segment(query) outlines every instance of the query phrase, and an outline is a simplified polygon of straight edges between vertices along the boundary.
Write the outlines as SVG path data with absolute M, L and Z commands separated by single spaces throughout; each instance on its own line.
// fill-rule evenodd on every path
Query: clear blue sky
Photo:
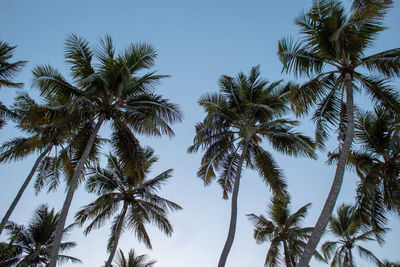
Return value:
M 170 239 L 151 227 L 150 235 L 154 250 L 148 250 L 136 240 L 133 233 L 125 232 L 119 245 L 125 252 L 134 247 L 139 253 L 145 253 L 159 262 L 155 266 L 164 267 L 193 267 L 216 266 L 227 232 L 231 202 L 222 200 L 220 187 L 215 183 L 205 188 L 196 175 L 201 155 L 186 154 L 187 147 L 191 145 L 194 134 L 194 124 L 202 119 L 204 114 L 196 102 L 203 93 L 218 91 L 217 79 L 221 74 L 235 75 L 240 71 L 248 72 L 253 65 L 261 64 L 262 76 L 272 81 L 294 77 L 281 74 L 281 65 L 276 55 L 278 40 L 284 36 L 297 35 L 297 29 L 292 20 L 304 9 L 311 5 L 312 0 L 247 0 L 196 1 L 172 0 L 123 1 L 87 0 L 52 1 L 48 0 L 3 0 L 0 21 L 0 39 L 17 46 L 14 59 L 30 61 L 15 81 L 26 83 L 24 89 L 34 96 L 38 93 L 31 85 L 31 69 L 38 64 L 51 64 L 68 77 L 68 69 L 63 59 L 64 41 L 68 34 L 73 33 L 86 37 L 93 47 L 108 32 L 121 50 L 131 42 L 149 42 L 158 50 L 159 56 L 156 66 L 159 73 L 172 75 L 160 84 L 158 91 L 173 102 L 178 103 L 184 112 L 184 122 L 173 127 L 177 135 L 173 138 L 139 138 L 143 143 L 152 146 L 160 158 L 154 169 L 154 175 L 170 168 L 174 169 L 173 177 L 168 185 L 163 188 L 161 194 L 182 205 L 184 209 L 170 216 L 176 232 Z M 235 241 L 227 263 L 228 267 L 262 266 L 269 244 L 257 245 L 252 236 L 253 227 L 244 214 L 251 213 L 264 213 L 271 194 L 255 172 L 246 170 L 243 176 L 240 191 L 238 225 Z M 309 202 L 313 204 L 305 223 L 308 227 L 314 224 L 321 210 L 332 181 L 334 169 L 325 165 L 326 151 L 320 153 L 319 160 L 295 159 L 274 153 L 288 180 L 294 210 Z M 107 257 L 106 244 L 109 233 L 109 224 L 85 237 L 82 233 L 82 229 L 76 228 L 68 239 L 78 242 L 78 246 L 68 253 L 83 260 L 83 266 L 100 266 Z M 23 161 L 0 166 L 0 215 L 2 216 L 33 164 L 34 156 Z M 39 204 L 46 203 L 60 210 L 64 199 L 64 191 L 61 187 L 56 193 L 34 195 L 31 186 L 22 199 L 11 219 L 19 223 L 25 223 Z M 390 28 L 381 35 L 373 52 L 396 47 L 400 45 L 400 6 L 397 2 L 384 23 Z M 398 238 L 400 234 L 399 218 L 392 217 L 390 226 L 393 230 L 387 236 L 387 243 L 383 246 L 366 245 L 380 257 L 398 261 Z M 355 175 L 347 172 L 338 203 L 351 202 L 354 197 Z M 72 223 L 72 216 L 79 207 L 89 203 L 94 197 L 80 189 L 74 199 L 68 221 Z M 0 133 L 0 142 L 21 135 L 10 122 Z M 1 88 L 0 99 L 7 105 L 11 104 L 17 90 Z M 303 119 L 301 130 L 312 136 L 314 130 L 308 119 Z M 334 134 L 328 148 L 335 147 Z M 363 108 L 370 107 L 366 102 L 358 102 Z M 368 266 L 368 262 L 359 262 L 364 266 Z M 311 266 L 324 266 L 314 262 Z M 105 126 L 102 134 L 108 135 Z

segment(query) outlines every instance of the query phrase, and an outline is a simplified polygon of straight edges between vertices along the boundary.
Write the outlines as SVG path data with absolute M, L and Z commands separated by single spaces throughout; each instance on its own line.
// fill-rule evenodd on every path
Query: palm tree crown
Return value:
M 236 77 L 222 76 L 219 81 L 220 93 L 208 94 L 201 97 L 198 103 L 206 110 L 206 116 L 202 122 L 196 125 L 196 134 L 193 145 L 189 148 L 188 152 L 196 152 L 201 149 L 205 149 L 198 175 L 208 185 L 219 174 L 218 182 L 222 186 L 224 198 L 228 198 L 228 193 L 232 192 L 232 210 L 228 238 L 220 258 L 219 267 L 224 266 L 228 254 L 233 242 L 236 225 L 237 209 L 237 200 L 242 167 L 244 163 L 251 168 L 257 169 L 261 177 L 270 187 L 275 195 L 282 196 L 286 195 L 286 185 L 282 172 L 270 153 L 261 147 L 262 140 L 267 139 L 275 150 L 290 155 L 304 155 L 315 158 L 313 141 L 293 130 L 299 122 L 282 118 L 287 111 L 287 87 L 281 85 L 281 81 L 270 83 L 260 78 L 259 67 L 252 67 L 249 76 L 241 73 Z
M 368 229 L 363 224 L 355 208 L 344 204 L 337 209 L 337 217 L 333 216 L 330 219 L 328 231 L 339 239 L 338 240 L 332 241 L 327 241 L 323 243 L 322 248 L 325 257 L 328 261 L 332 258 L 331 267 L 348 266 L 352 267 L 356 266 L 354 262 L 352 250 L 356 248 L 361 256 L 377 264 L 382 264 L 376 256 L 370 251 L 359 244 L 368 241 L 374 241 L 374 236 L 376 231 L 384 232 L 388 229 Z
M 316 141 L 320 147 L 324 147 L 324 141 L 328 138 L 330 126 L 335 125 L 339 129 L 340 151 L 340 156 L 332 186 L 326 202 L 298 266 L 306 267 L 327 225 L 334 208 L 341 186 L 346 163 L 354 135 L 354 92 L 362 92 L 369 96 L 373 101 L 390 110 L 400 112 L 400 103 L 398 93 L 388 85 L 387 79 L 400 75 L 400 47 L 367 56 L 365 51 L 372 46 L 377 37 L 378 33 L 385 29 L 382 24 L 383 18 L 391 1 L 358 1 L 353 5 L 353 9 L 348 13 L 340 1 L 332 0 L 314 0 L 311 8 L 299 16 L 295 21 L 300 28 L 302 36 L 296 43 L 292 38 L 286 38 L 279 41 L 278 48 L 278 54 L 283 66 L 283 71 L 292 72 L 296 75 L 304 75 L 310 79 L 302 85 L 293 85 L 290 93 L 297 115 L 307 114 L 312 108 L 316 108 L 312 118 L 316 124 Z M 375 2 L 376 6 L 370 3 Z
M 112 267 L 153 267 L 156 262 L 157 261 L 148 261 L 147 259 L 147 255 L 143 254 L 144 255 L 136 255 L 135 251 L 132 248 L 129 252 L 127 259 L 121 249 L 115 262 L 117 264 L 116 265 Z
M 9 235 L 9 239 L 10 243 L 23 253 L 18 261 L 17 266 L 33 266 L 37 267 L 44 266 L 49 262 L 50 256 L 50 251 L 54 240 L 56 227 L 59 217 L 59 213 L 55 213 L 54 209 L 49 210 L 46 205 L 42 205 L 34 211 L 34 215 L 27 226 L 27 227 L 13 223 L 6 227 L 10 230 Z M 59 263 L 68 262 L 77 263 L 82 262 L 78 259 L 70 256 L 64 255 L 59 255 L 57 260 Z M 76 242 L 62 242 L 60 248 L 61 251 L 65 251 L 76 246 Z M 72 224 L 64 229 L 64 234 L 69 232 L 73 226 Z
M 295 266 L 295 261 L 301 251 L 302 245 L 305 245 L 305 241 L 309 236 L 313 228 L 302 228 L 301 225 L 302 221 L 307 214 L 307 210 L 311 204 L 309 203 L 301 208 L 293 214 L 290 213 L 289 206 L 289 198 L 287 197 L 282 199 L 275 197 L 268 207 L 268 213 L 271 219 L 270 221 L 262 215 L 258 216 L 254 214 L 249 214 L 248 217 L 255 224 L 254 237 L 259 244 L 260 244 L 270 240 L 271 244 L 266 257 L 265 266 L 281 266 L 280 251 L 280 246 L 283 245 L 284 251 L 284 261 L 287 266 Z
M 163 172 L 150 180 L 147 176 L 153 163 L 157 161 L 152 149 L 148 148 L 141 151 L 142 155 L 137 156 L 138 167 L 137 171 L 134 175 L 127 173 L 124 169 L 122 161 L 111 155 L 108 156 L 108 169 L 103 169 L 99 167 L 93 170 L 93 174 L 88 178 L 87 186 L 88 192 L 95 193 L 100 196 L 93 202 L 82 208 L 76 215 L 76 219 L 82 224 L 89 219 L 93 219 L 86 229 L 84 234 L 88 234 L 93 229 L 101 226 L 118 211 L 119 207 L 122 205 L 121 211 L 115 216 L 112 224 L 110 238 L 108 244 L 108 249 L 110 252 L 110 256 L 106 266 L 110 265 L 117 248 L 119 238 L 124 229 L 132 229 L 135 233 L 137 238 L 151 248 L 152 246 L 145 227 L 145 223 L 152 223 L 169 236 L 173 230 L 172 226 L 167 218 L 167 210 L 173 211 L 181 209 L 179 205 L 162 197 L 157 194 L 158 189 L 170 178 L 172 169 Z

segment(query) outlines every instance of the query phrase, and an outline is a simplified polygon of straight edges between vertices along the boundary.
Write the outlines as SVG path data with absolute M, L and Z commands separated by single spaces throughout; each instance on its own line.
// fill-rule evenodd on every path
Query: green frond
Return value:
M 62 175 L 61 162 L 55 157 L 45 157 L 40 163 L 37 170 L 37 176 L 34 185 L 35 193 L 38 194 L 46 185 L 48 188 L 47 192 L 55 191 L 60 183 L 61 175 Z
M 399 113 L 400 111 L 400 96 L 398 92 L 388 85 L 388 80 L 383 79 L 379 77 L 370 77 L 359 75 L 359 80 L 365 90 L 370 96 L 373 102 L 374 102 L 389 110 Z
M 168 75 L 157 75 L 155 71 L 154 72 L 150 72 L 143 75 L 139 77 L 132 77 L 127 81 L 119 88 L 120 92 L 115 94 L 120 95 L 121 98 L 125 98 L 129 99 L 130 97 L 135 98 L 135 96 L 139 95 L 140 94 L 148 94 L 154 91 L 156 85 L 158 85 L 161 79 L 169 77 Z
M 93 55 L 93 51 L 90 49 L 88 41 L 82 37 L 80 37 L 75 34 L 70 34 L 67 38 L 65 42 L 65 54 L 66 62 L 70 64 L 72 74 L 74 79 L 79 80 L 83 79 L 94 73 L 94 69 L 92 67 L 91 63 Z
M 250 149 L 254 158 L 256 167 L 260 175 L 263 180 L 271 189 L 275 195 L 282 196 L 286 195 L 287 184 L 284 176 L 282 171 L 277 164 L 270 153 L 257 146 L 252 146 Z
M 279 242 L 275 240 L 272 240 L 269 249 L 267 253 L 265 262 L 265 266 L 272 267 L 276 267 L 281 266 L 282 262 L 283 263 L 280 259 L 280 255 Z
M 38 150 L 42 149 L 42 145 L 40 140 L 37 135 L 29 138 L 19 137 L 14 138 L 8 141 L 4 142 L 0 148 L 0 162 L 4 163 L 19 160 L 21 160 L 26 157 L 33 153 L 34 153 Z
M 139 184 L 143 179 L 144 174 L 141 168 L 140 164 L 145 160 L 145 156 L 140 146 L 139 142 L 130 129 L 125 125 L 122 122 L 114 120 L 111 141 L 113 148 L 113 152 L 118 159 L 120 160 L 120 164 L 122 164 L 124 171 L 129 175 L 136 178 L 136 181 L 133 182 Z
M 143 212 L 137 209 L 137 206 L 133 206 L 128 215 L 127 221 L 128 219 L 127 227 L 133 228 L 135 235 L 139 242 L 143 242 L 145 244 L 147 248 L 151 249 L 152 245 L 149 237 L 144 223 L 149 221 L 147 214 L 144 216 Z
M 306 75 L 310 77 L 315 73 L 320 73 L 323 67 L 324 60 L 312 50 L 304 41 L 300 40 L 296 42 L 291 38 L 282 38 L 278 43 L 278 54 L 279 58 L 283 65 L 282 71 L 285 71 L 286 73 L 293 72 L 297 78 L 297 76 Z
M 282 153 L 294 156 L 304 156 L 315 159 L 316 155 L 314 151 L 315 147 L 315 143 L 308 137 L 301 134 L 297 132 L 293 131 L 292 127 L 278 127 L 280 126 L 274 127 L 273 126 L 268 129 L 263 130 L 262 134 L 266 136 L 270 142 L 273 147 L 278 151 Z
M 240 156 L 238 153 L 239 147 L 237 147 L 235 152 L 232 152 L 226 155 L 223 159 L 219 159 L 218 162 L 221 161 L 221 166 L 217 165 L 214 165 L 221 170 L 220 173 L 218 181 L 223 191 L 223 199 L 228 199 L 228 194 L 232 192 L 234 183 L 236 179 L 240 179 L 241 173 L 238 173 Z
M 316 109 L 312 117 L 312 119 L 316 125 L 315 136 L 317 145 L 322 148 L 324 147 L 324 142 L 328 139 L 329 135 L 329 131 L 331 130 L 331 126 L 337 124 L 338 122 L 339 115 L 341 111 L 341 100 L 342 102 L 340 92 L 334 87 L 318 104 Z
M 100 39 L 99 42 L 98 46 L 94 49 L 94 51 L 93 55 L 100 61 L 102 65 L 106 65 L 111 63 L 114 59 L 115 54 L 115 50 L 111 36 L 107 34 L 105 37 Z
M 84 233 L 86 235 L 90 233 L 94 229 L 102 227 L 113 214 L 118 210 L 120 198 L 119 200 L 118 195 L 119 194 L 112 193 L 106 194 L 100 197 L 93 202 L 83 207 L 76 213 L 75 218 L 78 223 L 82 226 L 88 219 L 92 219 L 91 223 L 85 228 Z
M 271 239 L 276 228 L 272 221 L 267 220 L 263 215 L 258 216 L 254 214 L 247 214 L 248 219 L 253 223 L 255 227 L 254 232 L 254 237 L 258 245 L 265 242 Z
M 140 43 L 136 44 L 132 44 L 119 56 L 125 64 L 129 70 L 129 73 L 133 74 L 143 69 L 148 69 L 154 66 L 155 59 L 157 58 L 157 53 L 155 49 L 151 45 L 147 43 Z
M 178 106 L 172 103 L 158 95 L 151 94 L 147 94 L 130 98 L 126 104 L 125 111 L 122 118 L 132 129 L 140 134 L 153 135 L 160 136 L 158 135 L 166 134 L 173 137 L 174 133 L 169 124 L 173 123 L 180 122 L 182 118 L 181 112 Z
M 392 78 L 400 75 L 400 48 L 395 48 L 369 56 L 363 59 L 360 64 L 365 67 L 370 71 L 379 73 L 385 77 Z
M 340 83 L 340 81 L 335 72 L 329 72 L 318 75 L 310 80 L 306 82 L 301 85 L 292 84 L 290 94 L 289 92 L 289 97 L 296 115 L 299 116 L 303 116 L 309 113 L 309 110 L 314 107 L 328 96 L 331 89 L 337 87 L 332 87 Z
M 49 97 L 56 95 L 61 99 L 70 100 L 77 96 L 82 96 L 83 92 L 71 84 L 67 82 L 67 80 L 55 69 L 49 65 L 45 65 L 43 66 L 38 66 L 34 68 L 32 72 L 34 77 L 32 86 L 37 87 L 40 91 L 42 96 Z
M 0 40 L 0 87 L 9 87 L 20 88 L 24 85 L 21 83 L 16 83 L 11 81 L 16 75 L 25 65 L 28 61 L 22 61 L 10 62 L 9 60 L 13 57 L 13 53 L 16 46 L 11 46 L 6 42 Z
M 361 246 L 357 246 L 358 251 L 361 258 L 362 257 L 367 259 L 371 262 L 374 263 L 378 266 L 381 266 L 382 264 L 382 262 L 369 250 Z
M 310 209 L 311 203 L 309 203 L 303 206 L 298 210 L 296 212 L 289 216 L 288 221 L 288 225 L 299 226 L 304 218 L 306 217 L 309 207 Z M 305 230 L 308 232 L 309 229 Z

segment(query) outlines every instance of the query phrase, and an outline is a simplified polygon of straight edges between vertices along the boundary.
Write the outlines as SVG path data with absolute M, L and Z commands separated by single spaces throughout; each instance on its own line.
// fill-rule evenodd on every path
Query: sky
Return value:
M 276 54 L 278 39 L 289 36 L 298 37 L 298 29 L 294 24 L 294 18 L 303 10 L 311 6 L 312 0 L 247 0 L 194 1 L 174 0 L 121 1 L 87 0 L 52 1 L 48 0 L 3 0 L 0 21 L 0 39 L 17 46 L 13 60 L 28 60 L 27 64 L 14 80 L 25 84 L 23 89 L 0 88 L 0 100 L 7 105 L 11 105 L 16 94 L 25 91 L 37 98 L 37 89 L 32 87 L 32 70 L 36 65 L 50 64 L 70 79 L 69 70 L 63 56 L 65 38 L 72 33 L 85 37 L 94 48 L 98 40 L 108 34 L 113 38 L 118 51 L 127 47 L 130 43 L 147 42 L 156 48 L 159 55 L 154 69 L 160 74 L 167 74 L 172 77 L 162 80 L 156 91 L 180 106 L 184 115 L 184 121 L 173 126 L 175 137 L 152 138 L 139 136 L 141 142 L 154 148 L 159 158 L 150 175 L 154 176 L 170 168 L 174 169 L 172 179 L 159 191 L 161 195 L 181 205 L 183 210 L 169 215 L 175 231 L 171 237 L 167 237 L 156 228 L 149 226 L 149 233 L 153 246 L 152 251 L 139 243 L 132 232 L 126 230 L 120 241 L 120 248 L 126 253 L 132 248 L 141 254 L 145 253 L 152 259 L 157 260 L 156 267 L 193 267 L 216 266 L 225 241 L 229 223 L 230 201 L 223 200 L 220 187 L 215 183 L 205 187 L 196 174 L 200 165 L 201 153 L 189 154 L 185 151 L 192 143 L 195 132 L 193 126 L 204 118 L 204 113 L 197 103 L 199 97 L 205 93 L 218 91 L 218 78 L 222 75 L 234 76 L 239 72 L 249 73 L 251 66 L 260 65 L 262 77 L 271 81 L 296 79 L 291 75 L 282 74 L 282 66 Z M 318 160 L 288 157 L 273 151 L 266 142 L 262 145 L 271 151 L 285 174 L 292 199 L 293 212 L 311 201 L 312 205 L 303 226 L 314 226 L 330 188 L 335 168 L 325 164 L 327 152 L 335 148 L 336 142 L 334 132 L 325 151 L 320 151 Z M 257 245 L 253 237 L 253 225 L 247 220 L 246 213 L 265 214 L 271 194 L 256 172 L 246 169 L 243 173 L 239 195 L 238 225 L 234 242 L 226 266 L 231 267 L 263 266 L 269 243 Z M 81 266 L 101 266 L 107 258 L 106 245 L 109 234 L 109 223 L 85 236 L 82 228 L 75 228 L 67 239 L 79 244 L 67 253 L 84 261 Z M 0 216 L 4 214 L 23 181 L 30 170 L 37 154 L 18 162 L 0 165 Z M 29 220 L 35 208 L 43 203 L 60 210 L 65 197 L 64 187 L 53 193 L 43 192 L 36 196 L 30 185 L 10 219 L 21 224 Z M 375 46 L 367 52 L 372 53 L 396 47 L 400 45 L 400 3 L 397 2 L 384 21 L 388 29 L 379 36 Z M 392 216 L 389 225 L 392 230 L 386 235 L 386 244 L 381 247 L 372 243 L 365 245 L 381 259 L 400 260 L 398 253 L 398 238 L 400 234 L 399 218 Z M 354 200 L 357 179 L 354 173 L 347 172 L 337 204 L 350 203 Z M 66 223 L 72 223 L 74 213 L 95 198 L 81 187 L 76 193 Z M 10 123 L 0 131 L 0 143 L 23 134 Z M 309 118 L 303 118 L 299 130 L 312 137 L 314 128 Z M 371 108 L 370 103 L 361 97 L 356 102 L 364 109 Z M 110 128 L 106 124 L 101 131 L 102 136 L 107 137 Z M 370 263 L 357 259 L 361 266 L 370 266 Z M 310 266 L 327 266 L 313 261 Z M 399 80 L 392 82 L 399 89 Z M 108 148 L 104 147 L 103 152 L 108 154 Z M 323 240 L 329 239 L 330 235 L 325 235 Z M 63 264 L 68 267 L 80 265 Z M 351 0 L 344 0 L 347 6 Z

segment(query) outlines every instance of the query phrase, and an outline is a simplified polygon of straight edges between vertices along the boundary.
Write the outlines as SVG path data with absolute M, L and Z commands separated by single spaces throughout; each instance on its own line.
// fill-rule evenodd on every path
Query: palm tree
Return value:
M 201 149 L 205 149 L 198 175 L 206 185 L 216 178 L 217 173 L 220 172 L 219 182 L 223 189 L 223 198 L 228 199 L 228 193 L 232 192 L 231 215 L 228 236 L 218 264 L 219 267 L 225 266 L 226 261 L 234 239 L 237 216 L 237 204 L 240 179 L 243 164 L 251 168 L 257 169 L 261 177 L 270 187 L 275 195 L 282 197 L 286 195 L 286 184 L 281 171 L 270 153 L 262 148 L 260 144 L 264 138 L 270 142 L 273 148 L 280 152 L 291 155 L 304 155 L 315 158 L 314 143 L 308 138 L 294 131 L 294 127 L 299 122 L 281 118 L 287 111 L 285 94 L 287 88 L 279 82 L 270 83 L 260 78 L 259 66 L 252 68 L 248 77 L 241 72 L 237 77 L 222 76 L 219 81 L 220 93 L 208 94 L 200 98 L 199 103 L 205 110 L 207 114 L 202 123 L 196 124 L 196 134 L 193 145 L 187 151 L 196 152 Z
M 394 117 L 394 114 L 388 112 L 377 106 L 373 112 L 358 112 L 355 127 L 355 140 L 361 147 L 360 149 L 351 151 L 348 160 L 348 164 L 354 168 L 360 179 L 360 181 L 357 186 L 357 204 L 358 210 L 363 216 L 363 220 L 369 223 L 376 228 L 383 227 L 387 220 L 386 213 L 391 212 L 400 215 L 400 139 L 399 124 Z M 338 156 L 337 153 L 331 153 L 329 162 L 335 162 Z
M 165 171 L 151 179 L 147 177 L 151 167 L 157 160 L 151 147 L 138 152 L 135 161 L 137 165 L 136 172 L 130 173 L 126 172 L 123 161 L 110 154 L 108 157 L 108 169 L 103 169 L 99 166 L 93 170 L 93 174 L 88 178 L 87 185 L 88 192 L 95 193 L 99 196 L 96 200 L 82 208 L 76 215 L 77 221 L 82 225 L 89 219 L 93 219 L 84 232 L 86 234 L 90 233 L 93 228 L 101 227 L 107 220 L 116 213 L 111 228 L 111 233 L 107 247 L 110 254 L 105 266 L 110 267 L 117 249 L 119 239 L 125 228 L 130 228 L 134 231 L 139 240 L 145 243 L 147 247 L 151 248 L 152 246 L 145 227 L 145 223 L 151 223 L 155 225 L 166 234 L 170 235 L 173 230 L 172 226 L 167 218 L 167 210 L 173 211 L 181 209 L 180 205 L 159 196 L 157 192 L 160 188 L 171 176 L 172 169 Z M 121 210 L 117 213 L 119 206 L 123 206 Z
M 279 41 L 278 54 L 283 66 L 283 70 L 287 72 L 293 71 L 296 76 L 305 75 L 311 79 L 300 86 L 293 85 L 291 96 L 297 115 L 304 115 L 316 106 L 313 118 L 316 124 L 316 141 L 322 147 L 324 142 L 328 137 L 328 131 L 331 125 L 337 125 L 339 130 L 340 148 L 340 156 L 330 192 L 298 266 L 306 267 L 327 225 L 334 208 L 341 186 L 346 162 L 354 136 L 354 111 L 353 96 L 356 88 L 361 90 L 373 100 L 386 108 L 400 112 L 399 94 L 387 85 L 387 77 L 393 77 L 400 74 L 400 47 L 368 56 L 364 52 L 373 45 L 378 33 L 385 29 L 382 25 L 382 21 L 388 6 L 384 4 L 378 5 L 373 9 L 364 9 L 354 8 L 348 13 L 341 2 L 333 0 L 314 0 L 311 9 L 297 18 L 295 23 L 301 28 L 302 38 L 295 43 L 290 37 Z
M 283 198 L 274 197 L 267 211 L 271 219 L 270 221 L 262 215 L 258 216 L 254 214 L 248 214 L 249 219 L 255 224 L 254 237 L 259 245 L 270 240 L 271 244 L 266 257 L 265 266 L 282 266 L 280 257 L 281 253 L 281 244 L 283 247 L 283 252 L 285 265 L 288 267 L 295 265 L 306 243 L 305 243 L 313 229 L 310 227 L 302 228 L 301 224 L 307 213 L 308 208 L 311 206 L 311 203 L 306 204 L 294 213 L 291 215 L 289 207 L 290 201 L 289 197 Z M 322 259 L 322 257 L 317 253 L 317 259 Z
M 26 63 L 26 61 L 9 62 L 13 55 L 13 52 L 16 46 L 11 46 L 6 42 L 0 40 L 0 87 L 10 87 L 19 88 L 24 85 L 21 83 L 16 83 L 11 81 L 15 76 L 22 68 Z M 10 115 L 10 111 L 0 102 L 0 130 L 4 126 L 5 122 L 3 119 L 4 116 Z
M 67 177 L 71 177 L 76 160 L 82 153 L 81 145 L 87 141 L 88 137 L 85 133 L 93 122 L 84 125 L 84 127 L 79 128 L 79 121 L 76 117 L 71 115 L 66 118 L 61 126 L 56 124 L 50 125 L 43 123 L 42 115 L 50 110 L 53 114 L 55 108 L 60 106 L 59 102 L 52 99 L 47 99 L 47 103 L 43 105 L 38 104 L 26 94 L 22 94 L 17 97 L 12 112 L 16 115 L 17 121 L 16 127 L 28 133 L 29 137 L 21 137 L 13 138 L 3 144 L 0 148 L 0 163 L 20 160 L 36 152 L 40 153 L 35 162 L 32 168 L 6 213 L 1 222 L 0 229 L 0 235 L 34 175 L 38 172 L 37 178 L 35 184 L 36 194 L 46 185 L 49 185 L 49 191 L 55 190 L 60 182 L 60 177 L 63 172 Z M 96 160 L 95 156 L 98 150 L 98 146 L 100 141 L 96 139 L 94 148 L 92 152 L 91 160 Z M 31 120 L 35 119 L 36 121 L 39 116 L 41 122 L 39 125 Z M 49 156 L 52 150 L 55 151 L 56 157 Z M 69 122 L 69 127 L 65 127 L 67 119 Z M 58 113 L 64 113 L 61 109 Z
M 116 266 L 112 266 L 115 267 L 153 267 L 156 262 L 157 261 L 148 261 L 147 259 L 147 255 L 144 255 L 146 254 L 136 256 L 135 252 L 132 248 L 129 252 L 127 259 L 122 251 L 123 250 L 119 250 L 119 254 L 117 255 Z
M 30 221 L 27 227 L 13 223 L 6 227 L 10 230 L 9 235 L 9 241 L 13 246 L 22 251 L 22 254 L 16 266 L 33 266 L 37 267 L 44 266 L 49 262 L 50 256 L 50 252 L 54 239 L 56 226 L 59 219 L 59 213 L 55 213 L 54 209 L 49 210 L 46 205 L 42 205 L 35 210 L 33 218 Z M 67 255 L 62 254 L 57 257 L 58 263 L 70 262 L 74 263 L 78 263 L 82 262 L 78 259 Z M 62 252 L 68 250 L 76 246 L 76 242 L 63 242 L 60 247 Z M 63 234 L 68 233 L 74 225 L 66 227 Z
M 369 250 L 358 244 L 368 241 L 375 241 L 373 237 L 376 231 L 384 232 L 388 229 L 367 229 L 363 224 L 359 215 L 356 211 L 356 208 L 351 206 L 342 204 L 337 210 L 337 217 L 333 216 L 330 218 L 328 231 L 337 238 L 337 240 L 324 242 L 322 246 L 322 250 L 326 259 L 329 260 L 332 258 L 331 266 L 334 267 L 345 266 L 354 267 L 355 265 L 352 252 L 355 247 L 357 249 L 361 257 L 368 259 L 378 265 L 382 264 L 376 256 Z
M 153 66 L 157 54 L 154 48 L 148 44 L 132 44 L 124 51 L 116 56 L 111 37 L 107 36 L 101 40 L 98 47 L 94 50 L 90 48 L 86 40 L 73 34 L 67 38 L 65 56 L 67 61 L 70 65 L 74 83 L 70 83 L 55 69 L 50 66 L 39 66 L 34 69 L 34 84 L 38 86 L 44 96 L 56 96 L 61 99 L 72 99 L 68 112 L 78 112 L 83 116 L 97 122 L 93 128 L 72 176 L 65 201 L 61 213 L 49 267 L 55 267 L 61 236 L 72 200 L 84 167 L 96 136 L 105 121 L 110 121 L 112 128 L 112 141 L 120 145 L 117 154 L 125 163 L 127 171 L 133 171 L 135 166 L 127 166 L 135 163 L 131 158 L 135 154 L 132 150 L 137 142 L 133 133 L 160 136 L 165 133 L 170 136 L 174 134 L 169 124 L 181 121 L 181 114 L 177 106 L 160 96 L 153 93 L 155 84 L 161 79 L 168 76 L 158 75 L 154 72 L 143 73 Z M 93 61 L 94 56 L 97 60 Z

